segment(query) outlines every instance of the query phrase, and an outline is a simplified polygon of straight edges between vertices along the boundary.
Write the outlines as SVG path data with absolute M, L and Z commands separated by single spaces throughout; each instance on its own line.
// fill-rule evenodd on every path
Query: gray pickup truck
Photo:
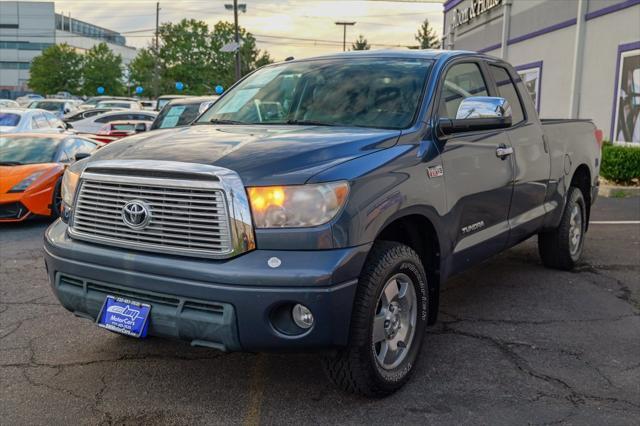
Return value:
M 536 234 L 543 265 L 569 270 L 580 260 L 591 207 L 597 196 L 600 154 L 597 132 L 591 121 L 569 120 L 541 121 L 520 79 L 509 64 L 486 55 L 455 51 L 370 51 L 291 61 L 266 66 L 245 77 L 187 127 L 148 132 L 117 141 L 67 169 L 62 186 L 64 213 L 45 234 L 45 259 L 53 291 L 66 309 L 107 329 L 137 337 L 152 335 L 182 339 L 194 345 L 229 351 L 317 350 L 322 353 L 329 378 L 343 389 L 370 396 L 388 395 L 405 383 L 419 358 L 426 327 L 436 321 L 440 288 L 448 278 Z

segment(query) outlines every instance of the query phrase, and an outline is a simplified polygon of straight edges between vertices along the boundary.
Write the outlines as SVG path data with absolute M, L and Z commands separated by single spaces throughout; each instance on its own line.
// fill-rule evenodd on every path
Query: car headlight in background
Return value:
M 325 224 L 335 217 L 345 203 L 349 190 L 348 182 L 341 181 L 327 183 L 290 186 L 251 187 L 247 188 L 255 226 L 261 228 L 307 227 Z
M 79 180 L 80 175 L 71 171 L 67 168 L 63 176 L 61 188 L 61 196 L 64 203 L 69 208 L 73 206 L 74 199 L 75 193 Z
M 35 182 L 37 178 L 41 176 L 45 171 L 43 169 L 42 171 L 38 171 L 32 174 L 28 177 L 24 179 L 16 185 L 9 190 L 10 193 L 20 192 L 24 192 L 29 186 Z

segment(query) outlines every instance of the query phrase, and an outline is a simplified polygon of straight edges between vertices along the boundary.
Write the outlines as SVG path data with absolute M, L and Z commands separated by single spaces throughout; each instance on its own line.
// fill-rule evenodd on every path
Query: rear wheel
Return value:
M 584 245 L 584 239 L 586 227 L 586 206 L 583 194 L 579 188 L 575 187 L 569 188 L 568 200 L 560 224 L 556 229 L 538 234 L 538 241 L 539 253 L 544 265 L 551 268 L 566 270 L 570 270 L 574 267 L 581 257 Z
M 332 382 L 346 391 L 376 397 L 385 396 L 397 390 L 409 379 L 421 347 L 427 322 L 427 281 L 425 272 L 419 257 L 410 247 L 398 243 L 385 241 L 376 243 L 369 257 L 359 281 L 352 318 L 349 344 L 336 355 L 325 360 L 326 371 Z

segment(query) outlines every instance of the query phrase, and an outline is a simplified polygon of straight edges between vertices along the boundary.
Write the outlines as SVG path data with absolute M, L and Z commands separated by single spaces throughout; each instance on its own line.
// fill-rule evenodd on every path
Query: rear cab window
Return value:
M 489 68 L 497 87 L 499 96 L 507 100 L 512 109 L 512 120 L 513 126 L 525 120 L 522 103 L 514 82 L 507 70 L 503 67 L 496 65 L 490 64 Z

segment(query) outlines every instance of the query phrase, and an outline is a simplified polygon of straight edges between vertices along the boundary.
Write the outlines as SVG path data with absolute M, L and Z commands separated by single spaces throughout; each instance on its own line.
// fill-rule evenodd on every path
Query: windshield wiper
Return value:
M 311 120 L 305 120 L 289 119 L 283 124 L 294 125 L 307 125 L 326 126 L 339 126 L 336 124 Z M 273 123 L 276 124 L 278 123 Z
M 0 161 L 0 166 L 16 166 L 21 165 L 24 163 L 17 161 Z
M 218 119 L 214 118 L 208 121 L 208 122 L 212 124 L 229 124 L 238 125 L 249 124 L 247 123 L 238 121 L 223 119 Z

